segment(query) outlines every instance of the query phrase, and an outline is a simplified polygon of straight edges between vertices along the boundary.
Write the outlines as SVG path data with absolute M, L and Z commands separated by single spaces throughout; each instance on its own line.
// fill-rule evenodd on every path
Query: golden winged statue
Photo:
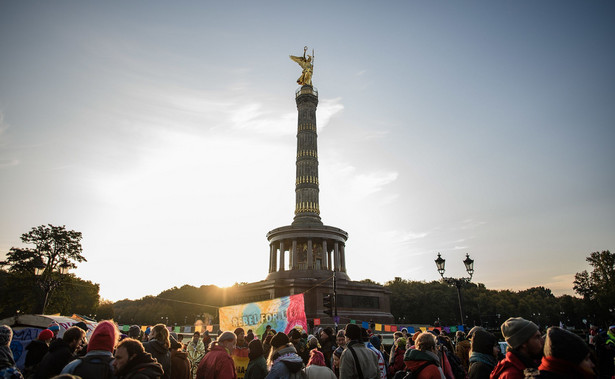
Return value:
M 312 55 L 306 55 L 307 49 L 307 45 L 304 48 L 304 53 L 302 57 L 289 55 L 290 59 L 298 63 L 302 68 L 302 73 L 297 82 L 300 85 L 307 85 L 312 86 L 313 64 L 314 52 L 312 52 Z

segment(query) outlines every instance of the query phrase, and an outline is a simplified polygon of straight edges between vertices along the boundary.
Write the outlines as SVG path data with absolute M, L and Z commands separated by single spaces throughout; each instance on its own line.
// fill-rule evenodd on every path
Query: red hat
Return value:
M 38 336 L 38 340 L 44 341 L 49 339 L 53 338 L 54 334 L 51 330 L 47 329 L 45 329 L 40 332 Z
M 108 321 L 102 321 L 97 325 L 92 334 L 89 342 L 87 348 L 88 353 L 93 350 L 102 350 L 106 351 L 113 352 L 115 346 L 118 340 L 119 334 L 116 327 L 112 322 Z

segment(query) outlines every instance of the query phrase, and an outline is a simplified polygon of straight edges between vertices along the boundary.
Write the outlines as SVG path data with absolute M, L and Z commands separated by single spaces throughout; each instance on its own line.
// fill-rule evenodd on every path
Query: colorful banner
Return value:
M 239 327 L 246 329 L 252 329 L 255 335 L 262 335 L 267 325 L 270 325 L 272 329 L 287 333 L 296 326 L 300 326 L 303 330 L 307 330 L 307 322 L 305 314 L 304 301 L 303 293 L 265 301 L 225 307 L 219 308 L 220 329 L 223 331 L 232 331 Z

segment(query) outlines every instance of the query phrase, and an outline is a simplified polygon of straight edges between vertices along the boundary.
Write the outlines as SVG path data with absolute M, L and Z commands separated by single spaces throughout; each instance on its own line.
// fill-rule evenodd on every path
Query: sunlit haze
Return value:
M 355 281 L 367 278 L 383 283 L 396 277 L 429 281 L 439 279 L 434 262 L 438 251 L 447 259 L 446 276 L 464 276 L 463 258 L 467 252 L 475 261 L 474 279 L 492 289 L 523 289 L 542 284 L 557 294 L 572 293 L 573 274 L 589 267 L 584 259 L 592 251 L 615 249 L 615 3 L 607 1 L 495 1 L 452 1 L 328 2 L 9 1 L 0 4 L 0 260 L 33 227 L 49 223 L 82 232 L 85 261 L 73 273 L 99 284 L 101 297 L 114 300 L 154 295 L 173 286 L 213 284 L 222 286 L 265 279 L 270 251 L 265 236 L 269 230 L 293 222 L 297 114 L 294 96 L 301 68 L 287 56 L 302 54 L 305 44 L 315 52 L 313 83 L 320 93 L 317 111 L 321 216 L 324 223 L 349 232 L 346 253 L 348 275 Z

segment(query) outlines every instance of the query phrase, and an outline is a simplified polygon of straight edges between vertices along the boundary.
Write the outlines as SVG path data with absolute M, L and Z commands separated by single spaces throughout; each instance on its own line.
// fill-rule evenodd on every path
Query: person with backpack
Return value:
M 282 332 L 278 332 L 271 340 L 272 349 L 269 356 L 268 363 L 271 367 L 266 379 L 280 379 L 305 378 L 304 364 L 302 358 L 297 354 L 296 350 L 286 334 Z
M 347 347 L 343 352 L 340 359 L 340 379 L 373 379 L 380 378 L 380 372 L 377 355 L 367 347 L 361 340 L 362 335 L 361 328 L 355 324 L 347 324 L 345 330 L 345 335 L 347 343 Z
M 406 374 L 402 377 L 408 379 L 446 379 L 441 367 L 440 359 L 437 354 L 436 345 L 437 341 L 435 335 L 429 332 L 423 332 L 416 338 L 415 345 L 415 349 L 410 349 L 406 351 L 404 358 L 404 362 L 406 366 Z M 397 373 L 395 377 L 400 377 Z
M 64 367 L 61 374 L 69 374 L 91 379 L 109 379 L 113 377 L 113 355 L 114 349 L 119 339 L 119 333 L 115 325 L 110 321 L 102 321 L 95 328 L 90 338 L 87 348 L 87 352 L 85 356 L 72 361 Z

